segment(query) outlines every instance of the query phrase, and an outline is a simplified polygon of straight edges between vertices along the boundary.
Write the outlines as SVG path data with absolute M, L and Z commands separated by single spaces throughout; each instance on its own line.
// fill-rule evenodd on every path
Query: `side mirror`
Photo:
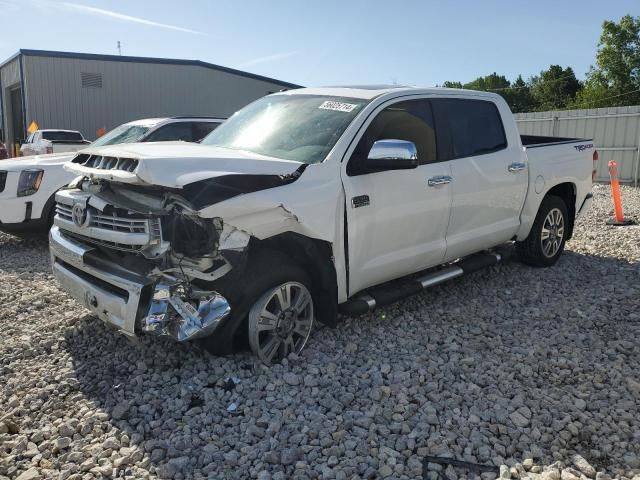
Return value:
M 419 164 L 416 145 L 412 142 L 403 140 L 391 139 L 377 140 L 373 145 L 368 155 L 366 163 L 367 168 L 374 171 L 381 170 L 388 170 L 411 169 L 418 167 Z

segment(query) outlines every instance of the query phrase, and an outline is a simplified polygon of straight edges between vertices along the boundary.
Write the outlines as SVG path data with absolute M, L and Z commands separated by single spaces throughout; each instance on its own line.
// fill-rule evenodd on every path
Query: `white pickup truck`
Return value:
M 85 139 L 79 131 L 71 130 L 49 129 L 38 130 L 30 134 L 20 148 L 20 156 L 26 156 L 70 152 L 75 152 L 86 147 L 91 142 Z
M 354 315 L 501 260 L 495 247 L 513 240 L 521 260 L 535 266 L 552 266 L 572 233 L 575 217 L 589 208 L 596 151 L 591 140 L 520 136 L 510 110 L 502 98 L 493 94 L 445 88 L 303 88 L 264 97 L 239 111 L 199 145 L 125 145 L 85 150 L 64 167 L 80 177 L 57 195 L 57 215 L 49 236 L 53 270 L 62 287 L 100 318 L 130 336 L 145 334 L 168 336 L 180 341 L 202 338 L 206 347 L 219 354 L 246 343 L 263 362 L 269 364 L 305 347 L 315 321 L 335 326 L 339 310 Z

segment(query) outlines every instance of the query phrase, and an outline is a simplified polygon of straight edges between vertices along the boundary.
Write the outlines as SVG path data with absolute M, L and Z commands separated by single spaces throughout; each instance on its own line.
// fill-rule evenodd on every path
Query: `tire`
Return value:
M 536 267 L 549 267 L 554 265 L 562 253 L 569 233 L 569 222 L 567 206 L 562 198 L 552 195 L 544 198 L 541 204 L 533 225 L 528 237 L 523 242 L 516 242 L 516 252 L 521 262 Z
M 48 233 L 49 229 L 50 230 L 54 223 L 54 218 L 56 214 L 56 213 L 55 202 L 53 206 L 47 213 L 45 227 Z
M 233 338 L 223 338 L 235 335 L 235 332 L 246 333 L 246 341 L 253 352 L 262 362 L 268 365 L 278 362 L 292 352 L 299 353 L 305 346 L 312 330 L 315 317 L 315 304 L 310 281 L 307 274 L 287 257 L 279 252 L 273 251 L 261 251 L 255 259 L 250 259 L 245 271 L 246 283 L 233 282 L 237 285 L 241 285 L 242 292 L 239 296 L 236 292 L 219 292 L 229 299 L 232 306 L 231 318 L 222 332 L 215 331 L 212 336 L 203 340 L 203 346 L 213 354 L 229 353 L 223 349 L 233 343 Z M 299 292 L 303 292 L 310 300 L 308 307 L 305 311 L 304 336 L 297 334 L 293 335 L 296 340 L 292 349 L 289 341 L 285 349 L 284 342 L 270 357 L 263 349 L 267 334 L 275 335 L 277 330 L 282 335 L 291 333 L 296 329 L 300 332 L 297 320 L 289 313 L 286 318 L 271 318 L 271 323 L 260 316 L 264 309 L 273 310 L 270 301 L 281 286 L 286 286 L 288 292 L 293 291 L 293 300 Z M 273 329 L 261 329 L 267 326 L 273 326 Z
M 52 226 L 53 226 L 54 218 L 56 214 L 56 209 L 55 192 L 47 201 L 44 206 L 41 215 L 41 222 L 43 230 L 48 233 Z

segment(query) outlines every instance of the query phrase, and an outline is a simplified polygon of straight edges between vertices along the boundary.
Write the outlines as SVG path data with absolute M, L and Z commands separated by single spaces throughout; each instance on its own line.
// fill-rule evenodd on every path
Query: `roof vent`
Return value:
M 91 73 L 81 72 L 81 82 L 82 88 L 102 88 L 102 73 Z

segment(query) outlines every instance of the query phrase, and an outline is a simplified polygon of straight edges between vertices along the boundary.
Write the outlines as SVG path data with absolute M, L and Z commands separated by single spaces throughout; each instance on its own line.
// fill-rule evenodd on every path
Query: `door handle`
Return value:
M 432 187 L 451 183 L 452 179 L 450 176 L 443 175 L 441 176 L 436 176 L 429 178 L 427 182 L 428 186 Z
M 525 163 L 513 163 L 508 166 L 508 171 L 512 173 L 516 173 L 526 169 L 527 168 Z

